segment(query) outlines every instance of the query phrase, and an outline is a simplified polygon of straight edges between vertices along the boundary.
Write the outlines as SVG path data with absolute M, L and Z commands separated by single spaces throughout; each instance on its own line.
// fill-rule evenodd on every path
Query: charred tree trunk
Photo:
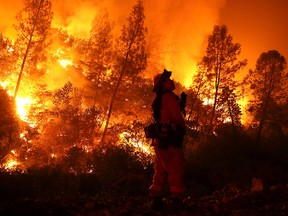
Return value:
M 29 39 L 25 52 L 21 66 L 21 67 L 17 82 L 14 94 L 14 100 L 17 96 L 19 88 L 23 73 L 25 64 L 29 53 L 30 48 L 32 41 L 32 39 L 34 35 L 35 29 L 37 22 L 41 7 L 42 7 L 43 1 L 44 0 L 41 0 L 35 17 L 32 30 L 29 36 Z
M 122 80 L 122 78 L 126 69 L 126 67 L 130 52 L 132 44 L 134 43 L 134 40 L 132 40 L 129 45 L 129 46 L 127 50 L 126 56 L 123 64 L 119 78 L 113 94 L 111 100 L 108 112 L 107 118 L 101 140 L 101 144 L 105 144 L 105 139 L 107 132 L 110 119 L 112 112 L 113 107 L 116 97 L 118 90 Z

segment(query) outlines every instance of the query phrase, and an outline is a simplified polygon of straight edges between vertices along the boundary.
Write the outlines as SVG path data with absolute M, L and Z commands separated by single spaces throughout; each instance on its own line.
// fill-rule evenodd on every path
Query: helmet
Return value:
M 165 68 L 164 71 L 162 74 L 158 74 L 154 77 L 154 81 L 153 92 L 156 92 L 158 90 L 162 83 L 166 78 L 170 78 L 170 77 L 172 73 L 171 71 L 167 71 Z

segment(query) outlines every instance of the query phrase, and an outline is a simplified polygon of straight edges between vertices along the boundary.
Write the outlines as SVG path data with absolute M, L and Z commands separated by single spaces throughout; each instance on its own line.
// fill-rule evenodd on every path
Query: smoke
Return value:
M 192 77 L 195 72 L 197 62 L 205 50 L 207 35 L 211 34 L 214 25 L 218 22 L 220 9 L 224 6 L 225 0 L 210 0 L 206 1 L 198 0 L 182 0 L 178 1 L 172 0 L 159 0 L 153 1 L 144 0 L 144 5 L 146 20 L 146 25 L 148 28 L 148 43 L 151 50 L 151 59 L 148 64 L 148 76 L 152 77 L 156 74 L 162 72 L 165 67 L 173 72 L 172 78 L 187 86 L 192 83 Z M 100 1 L 94 0 L 79 0 L 75 1 L 65 0 L 60 1 L 52 0 L 54 15 L 54 25 L 67 27 L 68 31 L 73 35 L 85 38 L 89 37 L 89 32 L 93 18 L 102 11 L 107 10 L 112 21 L 113 21 L 116 34 L 119 34 L 122 27 L 125 24 L 128 16 L 137 0 L 128 0 L 124 2 L 113 0 Z
M 225 0 L 177 0 L 154 0 L 156 1 L 143 0 L 148 31 L 148 36 L 147 41 L 151 51 L 151 57 L 148 64 L 148 74 L 151 78 L 156 74 L 162 72 L 164 68 L 172 71 L 172 78 L 187 86 L 192 82 L 192 76 L 195 72 L 196 64 L 205 51 L 207 35 L 211 34 L 214 25 L 218 23 L 220 9 L 224 6 Z M 54 13 L 52 26 L 66 28 L 68 32 L 75 36 L 83 38 L 88 38 L 92 20 L 99 14 L 106 10 L 108 11 L 110 17 L 113 22 L 116 36 L 120 33 L 121 27 L 125 24 L 130 13 L 137 0 L 128 0 L 124 1 L 108 0 L 103 1 L 99 0 L 51 0 L 53 13 Z M 19 0 L 15 0 L 12 5 L 11 1 L 0 0 L 0 6 L 2 10 L 1 20 L 8 20 L 0 25 L 0 31 L 8 33 L 8 29 L 15 22 L 14 18 L 17 12 L 22 9 L 23 1 Z
M 150 37 L 154 37 L 154 41 L 158 41 L 158 45 L 159 53 L 162 57 L 159 62 L 158 70 L 151 73 L 159 73 L 161 69 L 166 68 L 172 71 L 172 78 L 187 86 L 192 83 L 192 77 L 195 72 L 197 62 L 205 50 L 207 45 L 206 42 L 207 37 L 212 31 L 214 25 L 218 22 L 219 12 L 220 8 L 224 5 L 224 0 L 208 0 L 210 1 L 195 0 L 191 1 L 187 0 L 173 1 L 175 0 L 163 0 L 154 2 L 146 1 L 146 16 L 148 28 L 150 32 Z
M 15 39 L 16 33 L 16 31 L 11 27 L 15 24 L 16 20 L 15 17 L 18 11 L 19 11 L 23 8 L 24 4 L 25 3 L 21 0 L 14 0 L 12 4 L 11 1 L 1 0 L 0 1 L 0 11 L 1 9 L 0 16 L 0 21 L 1 19 L 0 26 L 0 33 L 5 34 L 5 36 L 6 36 L 12 39 L 12 40 Z

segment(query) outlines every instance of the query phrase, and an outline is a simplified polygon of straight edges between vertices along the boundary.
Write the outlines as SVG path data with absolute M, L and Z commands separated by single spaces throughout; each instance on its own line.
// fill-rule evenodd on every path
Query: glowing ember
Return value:
M 8 52 L 14 52 L 14 49 L 11 47 L 9 47 Z
M 213 103 L 213 99 L 205 98 L 203 100 L 203 105 L 212 105 Z
M 9 84 L 9 82 L 7 81 L 0 81 L 0 85 L 4 88 L 2 89 L 6 89 Z
M 124 133 L 119 134 L 119 136 L 121 140 L 121 142 L 125 142 L 131 145 L 135 148 L 135 151 L 140 150 L 147 155 L 151 155 L 152 153 L 150 147 L 150 145 L 146 143 L 146 144 L 144 143 L 140 140 L 134 137 L 132 137 L 132 135 L 127 132 L 122 132 Z
M 4 165 L 4 169 L 7 170 L 11 171 L 16 169 L 18 165 L 19 167 L 20 163 L 15 160 L 11 159 L 5 164 Z
M 231 118 L 230 117 L 226 117 L 228 118 L 225 118 L 223 122 L 226 123 L 232 122 Z
M 68 65 L 71 65 L 69 66 L 73 65 L 73 62 L 71 60 L 65 59 L 59 59 L 58 61 L 63 68 L 67 68 Z

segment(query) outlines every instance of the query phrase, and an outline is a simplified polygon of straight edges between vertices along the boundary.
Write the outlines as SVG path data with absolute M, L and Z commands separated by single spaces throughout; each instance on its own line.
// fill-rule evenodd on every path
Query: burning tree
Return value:
M 113 47 L 112 28 L 107 14 L 95 17 L 88 39 L 77 38 L 60 28 L 50 28 L 52 16 L 50 1 L 46 0 L 36 1 L 26 0 L 24 9 L 17 15 L 18 23 L 16 27 L 19 34 L 10 53 L 10 41 L 3 38 L 1 46 L 1 59 L 15 57 L 18 63 L 8 78 L 11 86 L 4 89 L 8 92 L 17 86 L 14 93 L 15 101 L 18 105 L 22 102 L 22 106 L 18 107 L 17 111 L 22 124 L 21 130 L 13 132 L 13 136 L 19 138 L 7 143 L 18 144 L 17 154 L 18 160 L 26 168 L 36 166 L 50 165 L 63 159 L 76 150 L 83 154 L 85 159 L 97 146 L 92 145 L 101 140 L 98 132 L 106 122 L 106 128 L 103 134 L 104 141 L 113 107 L 115 117 L 111 123 L 113 135 L 111 143 L 123 145 L 142 150 L 149 154 L 149 150 L 144 139 L 143 124 L 150 111 L 151 95 L 151 83 L 140 75 L 146 67 L 147 56 L 145 38 L 147 30 L 144 26 L 144 8 L 141 0 L 135 5 L 128 19 L 128 25 L 123 27 L 122 33 Z M 8 71 L 8 63 L 13 66 L 11 61 L 5 61 L 5 71 Z M 15 75 L 20 67 L 20 72 L 17 80 Z M 108 120 L 104 119 L 109 109 Z M 6 152 L 13 150 L 11 146 Z M 7 78 L 4 73 L 2 78 Z
M 144 21 L 145 19 L 143 3 L 141 0 L 138 0 L 137 4 L 133 8 L 132 12 L 128 18 L 128 26 L 124 26 L 122 30 L 122 34 L 117 41 L 116 46 L 117 50 L 116 57 L 116 62 L 113 69 L 114 71 L 114 76 L 119 76 L 116 82 L 116 84 L 111 100 L 109 108 L 106 122 L 105 127 L 102 138 L 102 143 L 104 143 L 112 111 L 121 82 L 125 79 L 126 82 L 133 84 L 133 81 L 137 75 L 146 68 L 147 60 L 147 53 L 145 49 L 146 42 L 145 41 L 145 35 L 147 30 L 144 26 Z
M 108 110 L 106 108 L 107 101 L 106 97 L 109 92 L 109 86 L 110 78 L 109 76 L 111 71 L 114 54 L 113 47 L 112 27 L 109 18 L 107 11 L 102 16 L 96 16 L 92 23 L 92 27 L 90 31 L 90 37 L 88 43 L 88 50 L 87 55 L 86 62 L 88 69 L 86 74 L 87 78 L 92 84 L 91 89 L 93 91 L 92 98 L 93 102 L 92 107 L 93 110 L 102 110 L 103 113 Z M 91 129 L 91 141 L 93 142 L 94 133 L 97 128 L 96 126 L 96 118 L 93 118 L 93 125 Z
M 92 23 L 92 27 L 90 31 L 90 37 L 88 43 L 88 49 L 86 61 L 88 66 L 88 70 L 86 75 L 89 80 L 95 83 L 95 92 L 97 92 L 97 88 L 101 85 L 101 81 L 103 81 L 111 69 L 113 60 L 113 49 L 112 45 L 113 45 L 112 28 L 107 11 L 103 16 L 96 16 Z M 97 95 L 101 95 L 95 93 L 94 100 L 93 104 L 95 105 Z
M 1 117 L 0 122 L 0 162 L 2 162 L 2 159 L 10 152 L 15 148 L 19 146 L 20 132 L 20 123 L 16 114 L 16 111 L 14 102 L 10 96 L 8 95 L 6 91 L 1 88 L 0 89 L 0 105 L 1 103 L 0 112 Z
M 25 6 L 23 10 L 18 13 L 17 17 L 18 23 L 15 27 L 18 33 L 17 38 L 15 42 L 15 53 L 19 59 L 21 65 L 14 94 L 14 98 L 18 97 L 17 96 L 21 81 L 25 71 L 25 74 L 33 75 L 34 78 L 39 78 L 44 72 L 44 67 L 39 64 L 45 62 L 45 48 L 50 44 L 47 40 L 51 24 L 52 17 L 51 4 L 50 0 L 25 0 Z
M 232 108 L 231 102 L 234 101 L 233 107 L 235 107 L 235 100 L 232 100 L 228 103 L 223 103 L 223 99 L 228 100 L 227 92 L 232 92 L 236 91 L 237 83 L 234 78 L 236 73 L 247 64 L 247 60 L 238 61 L 237 63 L 237 58 L 240 54 L 241 48 L 240 44 L 232 42 L 232 36 L 228 34 L 228 28 L 224 25 L 222 26 L 214 26 L 213 33 L 209 36 L 208 40 L 208 44 L 205 57 L 204 56 L 199 64 L 201 69 L 199 72 L 203 73 L 203 77 L 199 76 L 201 79 L 201 83 L 206 83 L 200 88 L 206 88 L 209 90 L 207 92 L 209 96 L 208 99 L 212 99 L 212 108 L 210 118 L 210 122 L 208 128 L 208 132 L 211 132 L 215 123 L 216 114 L 220 114 L 216 112 L 222 108 L 224 104 L 228 105 L 227 112 L 228 110 L 231 114 Z M 232 115 L 230 115 L 231 119 L 235 119 L 235 113 Z M 222 102 L 220 104 L 220 98 L 221 98 Z
M 15 62 L 15 58 L 13 58 L 13 48 L 12 43 L 9 39 L 9 38 L 4 37 L 1 33 L 0 35 L 0 70 L 1 72 L 0 77 L 2 81 L 0 83 L 1 84 L 4 86 L 5 86 L 5 79 L 8 77 L 12 70 L 14 62 Z M 8 84 L 7 82 L 6 84 Z

